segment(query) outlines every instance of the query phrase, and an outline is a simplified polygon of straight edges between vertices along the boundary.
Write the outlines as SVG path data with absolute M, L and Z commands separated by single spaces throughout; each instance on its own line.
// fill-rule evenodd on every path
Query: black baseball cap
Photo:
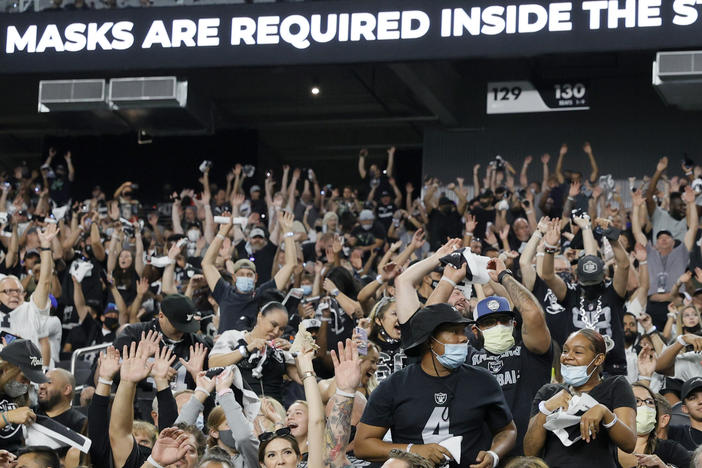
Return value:
M 45 383 L 49 381 L 42 369 L 43 360 L 39 349 L 30 340 L 22 339 L 16 339 L 11 343 L 4 347 L 0 353 L 0 358 L 20 368 L 22 372 L 31 382 L 38 383 Z
M 702 388 L 702 377 L 693 377 L 685 382 L 682 386 L 681 397 L 683 401 L 688 398 L 689 395 L 693 393 L 697 390 Z
M 426 342 L 434 331 L 440 326 L 446 324 L 467 324 L 473 322 L 465 317 L 456 309 L 450 305 L 445 303 L 441 303 L 428 306 L 417 311 L 411 318 L 407 324 L 407 327 L 402 326 L 401 343 L 406 355 L 411 356 L 415 356 L 419 354 L 422 344 Z
M 173 294 L 165 296 L 161 304 L 161 310 L 175 328 L 180 331 L 186 333 L 196 333 L 200 328 L 200 323 L 195 317 L 196 310 L 194 304 L 190 298 L 181 294 Z
M 657 239 L 662 235 L 667 235 L 673 238 L 673 237 L 672 233 L 668 230 L 659 230 L 656 235 L 656 239 Z
M 579 284 L 585 286 L 596 285 L 601 283 L 604 279 L 605 273 L 603 260 L 597 256 L 593 255 L 585 255 L 578 260 L 577 267 L 577 275 Z
M 665 377 L 663 384 L 659 392 L 662 396 L 668 393 L 672 393 L 680 399 L 682 386 L 683 384 L 682 380 L 670 377 Z

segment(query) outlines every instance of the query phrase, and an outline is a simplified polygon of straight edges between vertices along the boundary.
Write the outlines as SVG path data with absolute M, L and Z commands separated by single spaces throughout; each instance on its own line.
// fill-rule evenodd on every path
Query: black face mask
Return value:
M 702 335 L 702 331 L 701 333 L 702 328 L 700 324 L 695 325 L 697 326 L 691 327 L 683 327 L 683 331 L 686 333 L 694 334 L 698 335 Z
M 567 284 L 571 284 L 574 280 L 572 272 L 568 271 L 563 271 L 561 272 L 556 273 L 558 277 L 559 277 Z
M 104 320 L 104 324 L 108 329 L 112 331 L 116 330 L 119 326 L 119 319 L 114 317 L 105 317 Z
M 599 284 L 587 286 L 580 285 L 583 292 L 584 297 L 588 300 L 594 300 L 603 295 L 605 290 L 603 282 Z
M 11 309 L 7 306 L 4 304 L 0 302 L 0 312 L 7 314 L 9 314 L 14 309 Z

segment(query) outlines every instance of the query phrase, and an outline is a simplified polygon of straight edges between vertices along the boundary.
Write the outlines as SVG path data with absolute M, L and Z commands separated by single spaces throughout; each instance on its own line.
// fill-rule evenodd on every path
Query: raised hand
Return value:
M 583 149 L 584 153 L 588 155 L 592 155 L 592 148 L 590 143 L 589 142 L 585 142 L 583 146 Z
M 324 290 L 330 293 L 338 289 L 334 282 L 328 278 L 324 278 L 323 286 Z
M 403 241 L 399 240 L 398 241 L 391 244 L 390 245 L 390 249 L 392 252 L 396 252 L 398 250 L 402 247 L 402 242 Z
M 639 262 L 640 263 L 647 260 L 647 252 L 646 247 L 640 244 L 641 243 L 636 243 L 635 247 L 634 248 L 634 253 L 635 257 Z
M 465 218 L 465 229 L 467 233 L 474 233 L 474 231 L 477 226 L 477 221 L 475 217 L 471 214 L 467 214 Z
M 508 224 L 500 231 L 499 235 L 501 240 L 505 241 L 508 239 L 510 230 L 511 230 L 511 225 Z
M 576 197 L 579 193 L 580 195 L 582 185 L 581 182 L 577 181 L 570 184 L 570 186 L 568 196 L 571 197 Z
M 462 240 L 457 238 L 453 238 L 455 239 L 450 239 L 443 245 L 437 250 L 436 255 L 442 257 L 449 254 L 458 249 L 462 248 Z
M 217 393 L 221 392 L 222 390 L 226 390 L 230 388 L 233 382 L 234 378 L 234 373 L 232 369 L 228 367 L 222 372 L 217 376 L 215 378 L 215 384 Z
M 121 380 L 126 382 L 137 383 L 149 376 L 153 363 L 148 363 L 147 360 L 150 355 L 147 349 L 150 345 L 147 341 L 143 340 L 137 344 L 134 340 L 129 347 L 125 345 L 122 352 L 123 360 L 120 372 Z
M 98 377 L 108 380 L 113 380 L 114 377 L 120 369 L 121 365 L 120 360 L 120 352 L 113 346 L 109 346 L 100 356 L 98 362 Z
M 58 228 L 57 224 L 48 223 L 43 230 L 38 230 L 38 235 L 41 247 L 44 248 L 50 247 L 53 239 L 57 236 L 58 232 Z
M 682 198 L 685 203 L 690 204 L 694 204 L 695 202 L 696 195 L 694 191 L 690 185 L 687 185 L 682 195 Z
M 524 161 L 524 165 L 527 166 L 531 164 L 533 159 L 534 158 L 530 155 L 529 155 L 525 157 Z
M 413 192 L 414 191 L 414 187 L 412 183 L 411 182 L 407 182 L 405 188 L 407 193 L 409 194 Z
M 391 280 L 397 276 L 400 272 L 400 268 L 397 264 L 393 263 L 388 263 L 381 269 L 380 274 L 383 281 L 387 282 Z
M 419 228 L 414 234 L 412 238 L 411 245 L 415 250 L 422 248 L 426 241 L 425 238 L 427 237 L 423 228 Z
M 279 211 L 277 215 L 278 215 L 278 222 L 283 233 L 292 232 L 292 227 L 294 220 L 294 216 L 292 213 L 285 211 Z
M 560 242 L 561 234 L 560 221 L 558 218 L 554 218 L 550 223 L 549 229 L 544 236 L 544 242 L 550 245 L 558 245 Z
M 162 381 L 167 383 L 169 379 L 169 372 L 174 361 L 175 361 L 176 357 L 168 346 L 163 346 L 157 354 L 152 364 L 151 375 L 156 381 Z
M 642 206 L 645 202 L 645 200 L 641 190 L 637 190 L 639 191 L 633 192 L 632 197 L 633 205 L 636 207 Z
M 573 220 L 573 221 L 576 225 L 582 229 L 587 229 L 591 224 L 589 216 L 576 216 Z
M 488 274 L 493 281 L 497 282 L 499 275 L 502 271 L 506 270 L 505 264 L 503 260 L 499 258 L 495 258 L 488 261 L 487 270 Z
M 193 443 L 189 434 L 177 428 L 173 427 L 165 429 L 161 432 L 154 445 L 151 452 L 151 457 L 161 466 L 165 466 L 173 464 L 180 460 L 182 460 L 191 449 L 197 450 Z
M 137 294 L 142 296 L 146 294 L 149 290 L 150 285 L 149 284 L 148 279 L 145 277 L 141 277 L 137 283 Z
M 537 225 L 537 228 L 539 232 L 543 235 L 544 234 L 548 231 L 549 227 L 550 219 L 548 216 L 543 216 L 539 221 Z
M 542 164 L 548 164 L 550 160 L 550 156 L 551 157 L 549 153 L 546 153 L 541 156 L 541 160 Z
M 567 143 L 563 143 L 560 148 L 559 153 L 559 154 L 561 157 L 566 155 L 568 151 L 568 147 Z
M 334 367 L 336 387 L 343 391 L 351 393 L 355 393 L 356 389 L 361 381 L 361 361 L 359 358 L 357 345 L 348 338 L 345 345 L 341 342 L 338 342 L 338 354 L 332 349 L 331 356 Z
M 187 361 L 182 358 L 179 358 L 179 362 L 183 365 L 193 378 L 195 379 L 197 376 L 204 368 L 204 363 L 209 351 L 202 343 L 196 343 L 195 346 L 190 346 L 189 360 Z
M 366 148 L 362 148 L 359 152 L 359 157 L 364 158 L 368 156 L 368 150 Z
M 640 376 L 651 377 L 655 370 L 657 362 L 657 357 L 654 349 L 648 348 L 642 348 L 638 356 L 638 370 Z
M 657 173 L 661 173 L 665 171 L 668 165 L 668 158 L 664 156 L 665 157 L 660 158 L 659 162 L 657 164 L 656 171 Z
M 207 371 L 200 371 L 195 379 L 196 385 L 198 388 L 202 388 L 206 390 L 211 394 L 215 387 L 215 380 L 211 379 L 206 376 Z
M 161 342 L 162 334 L 150 329 L 146 334 L 142 331 L 141 337 L 141 341 L 144 342 L 144 350 L 147 354 L 146 358 L 154 356 L 158 353 L 160 348 L 159 343 Z

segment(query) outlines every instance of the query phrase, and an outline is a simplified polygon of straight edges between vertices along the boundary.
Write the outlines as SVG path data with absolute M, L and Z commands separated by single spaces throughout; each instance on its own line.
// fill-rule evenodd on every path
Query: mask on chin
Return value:
M 598 283 L 600 284 L 585 286 L 580 286 L 586 299 L 591 300 L 596 299 L 604 294 L 605 290 L 604 283 Z
M 702 335 L 702 327 L 698 324 L 692 327 L 683 327 L 683 332 L 691 334 Z

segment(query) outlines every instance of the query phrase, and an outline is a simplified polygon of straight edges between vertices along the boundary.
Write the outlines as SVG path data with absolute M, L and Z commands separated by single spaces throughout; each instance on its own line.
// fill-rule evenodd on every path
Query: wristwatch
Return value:
M 337 297 L 340 293 L 339 289 L 335 289 L 330 293 L 333 297 Z

